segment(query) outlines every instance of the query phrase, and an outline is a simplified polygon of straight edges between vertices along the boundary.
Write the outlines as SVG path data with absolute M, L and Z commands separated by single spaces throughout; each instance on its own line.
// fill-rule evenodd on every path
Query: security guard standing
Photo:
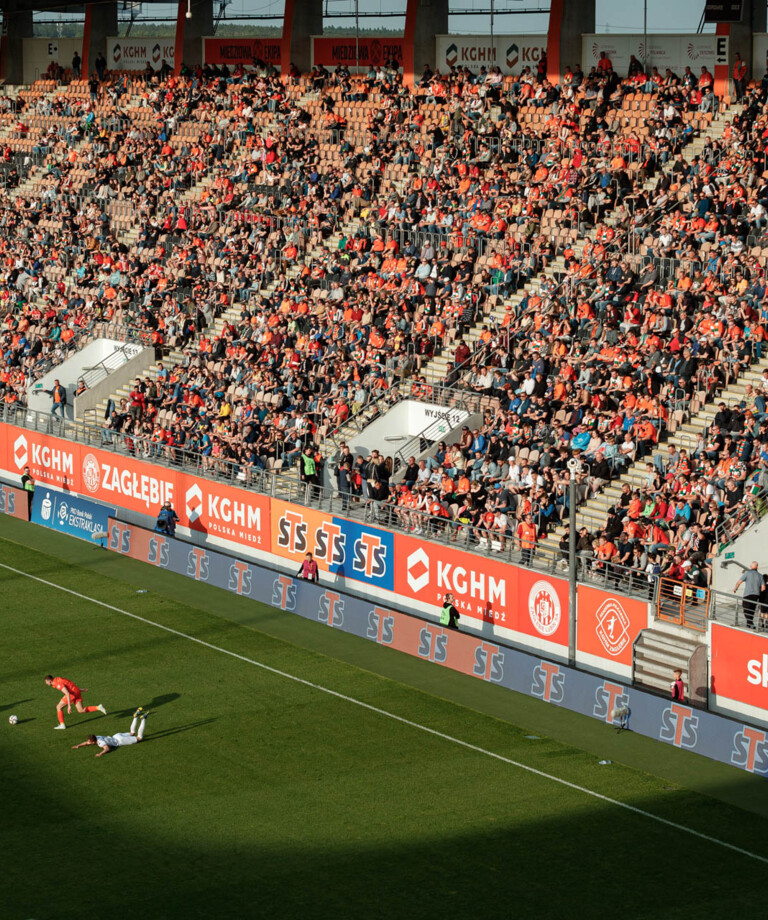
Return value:
M 440 624 L 450 629 L 458 630 L 458 622 L 460 615 L 454 604 L 454 599 L 452 593 L 445 594 L 440 616 Z
M 31 475 L 29 466 L 26 466 L 21 480 L 22 487 L 27 494 L 29 518 L 31 519 L 33 499 L 35 488 L 35 481 L 32 475 Z

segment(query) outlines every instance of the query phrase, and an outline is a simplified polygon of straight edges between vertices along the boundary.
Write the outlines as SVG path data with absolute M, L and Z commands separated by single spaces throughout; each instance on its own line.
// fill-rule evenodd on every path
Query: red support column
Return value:
M 91 3 L 87 3 L 85 9 L 85 14 L 82 49 L 81 56 L 81 73 L 86 82 L 91 74 L 89 68 L 90 62 L 89 56 L 93 14 L 93 7 Z
M 549 22 L 547 38 L 547 79 L 553 84 L 558 84 L 560 79 L 560 44 L 562 27 L 563 7 L 563 0 L 551 0 Z
M 719 98 L 726 96 L 730 96 L 730 49 L 729 47 L 726 56 L 726 60 L 724 64 L 716 64 L 714 70 L 714 93 Z M 721 23 L 716 25 L 716 37 L 726 37 L 726 42 L 729 46 L 730 41 L 731 27 L 730 23 Z
M 285 83 L 289 74 L 291 61 L 291 43 L 293 27 L 294 0 L 285 0 L 284 18 L 280 49 L 281 80 Z
M 174 49 L 174 75 L 179 76 L 183 58 L 184 38 L 186 15 L 188 7 L 187 0 L 181 0 L 178 4 Z
M 415 40 L 416 24 L 418 5 L 418 0 L 408 0 L 407 4 L 403 45 L 403 81 L 405 86 L 413 88 L 415 84 Z

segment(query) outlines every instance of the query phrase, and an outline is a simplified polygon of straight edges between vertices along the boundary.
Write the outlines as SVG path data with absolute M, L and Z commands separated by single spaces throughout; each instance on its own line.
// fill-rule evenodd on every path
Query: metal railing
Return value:
M 272 470 L 250 467 L 240 463 L 218 459 L 179 447 L 93 425 L 85 421 L 60 420 L 49 414 L 0 403 L 0 421 L 19 427 L 185 472 L 198 477 L 226 483 L 295 504 L 344 515 L 385 527 L 417 533 L 426 539 L 519 565 L 565 578 L 568 570 L 568 550 L 553 550 L 541 542 L 532 549 L 523 548 L 514 530 L 517 522 L 513 516 L 506 533 L 501 534 L 453 517 L 436 516 L 397 505 L 393 496 L 385 502 L 370 498 L 365 484 L 358 493 L 347 493 L 307 483 Z M 580 555 L 577 567 L 578 582 L 604 587 L 608 590 L 649 600 L 654 597 L 655 580 L 644 572 Z

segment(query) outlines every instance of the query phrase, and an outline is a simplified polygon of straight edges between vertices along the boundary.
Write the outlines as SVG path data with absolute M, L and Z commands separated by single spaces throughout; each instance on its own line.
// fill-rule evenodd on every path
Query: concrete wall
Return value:
M 80 54 L 82 50 L 82 38 L 62 38 L 58 39 L 44 38 L 25 38 L 23 42 L 23 83 L 32 83 L 36 80 L 43 78 L 47 69 L 53 60 L 65 69 L 70 69 L 75 50 Z
M 74 418 L 83 419 L 86 413 L 98 406 L 101 402 L 113 395 L 120 386 L 130 383 L 138 376 L 144 376 L 148 368 L 155 363 L 155 353 L 154 348 L 144 348 L 138 354 L 108 376 L 101 380 L 74 401 Z M 102 418 L 96 418 L 95 423 L 101 424 Z

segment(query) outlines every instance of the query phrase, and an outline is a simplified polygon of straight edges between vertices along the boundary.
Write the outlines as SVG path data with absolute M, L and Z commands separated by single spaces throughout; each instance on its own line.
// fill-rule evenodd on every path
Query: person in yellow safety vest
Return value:
M 440 614 L 440 624 L 450 629 L 458 630 L 458 622 L 460 615 L 454 604 L 453 594 L 449 593 L 444 596 L 444 599 Z
M 524 520 L 519 524 L 517 533 L 519 546 L 522 554 L 521 561 L 522 565 L 526 566 L 530 565 L 535 547 L 537 538 L 537 531 L 531 514 L 526 514 Z

